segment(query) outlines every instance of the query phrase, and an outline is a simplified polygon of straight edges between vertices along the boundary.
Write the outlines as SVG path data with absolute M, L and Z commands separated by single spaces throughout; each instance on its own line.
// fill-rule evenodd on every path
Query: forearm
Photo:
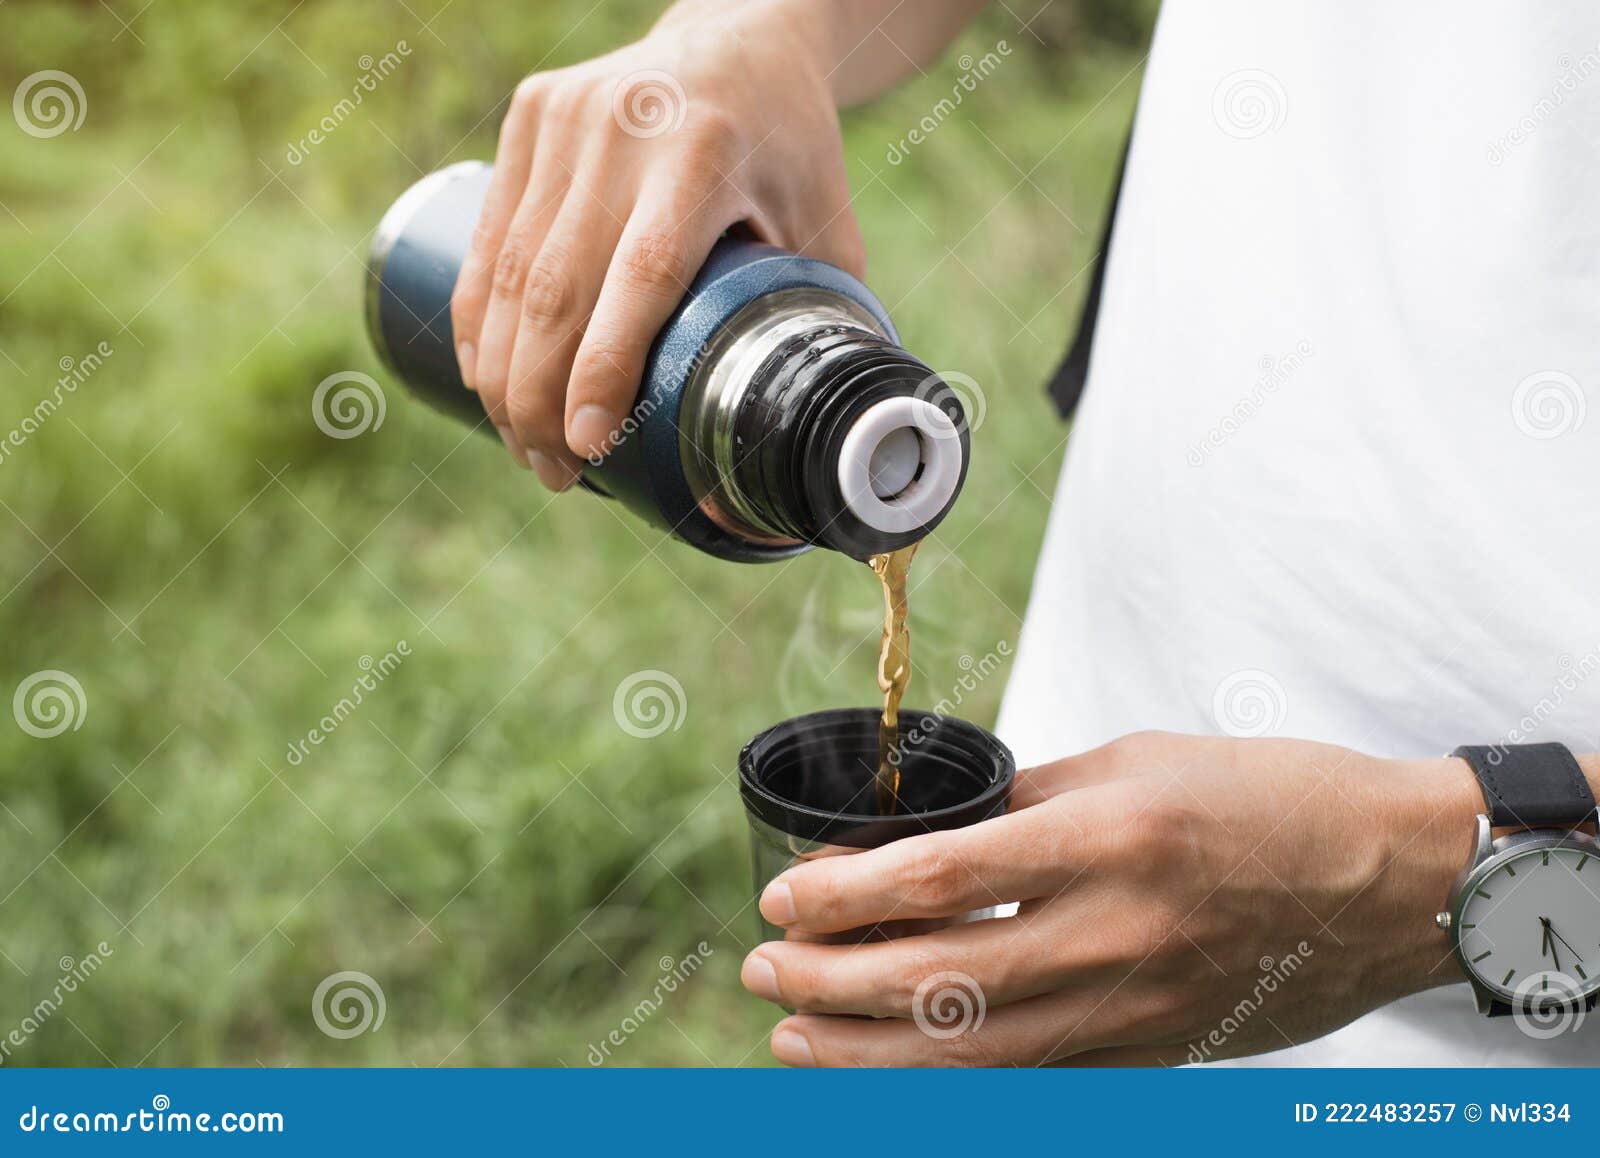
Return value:
M 873 99 L 936 60 L 965 24 L 987 5 L 988 0 L 831 0 L 680 0 L 663 16 L 661 24 L 712 17 L 777 31 L 810 57 L 827 80 L 838 108 L 846 108 Z

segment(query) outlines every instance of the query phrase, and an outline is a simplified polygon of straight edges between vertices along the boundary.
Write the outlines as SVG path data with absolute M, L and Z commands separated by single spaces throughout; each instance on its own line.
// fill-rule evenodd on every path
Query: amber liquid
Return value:
M 870 557 L 867 562 L 881 582 L 885 599 L 885 617 L 876 681 L 885 698 L 879 726 L 879 755 L 876 779 L 876 798 L 879 815 L 892 815 L 896 810 L 899 795 L 898 710 L 911 675 L 909 626 L 907 615 L 907 583 L 909 568 L 918 545 L 914 543 L 898 550 Z

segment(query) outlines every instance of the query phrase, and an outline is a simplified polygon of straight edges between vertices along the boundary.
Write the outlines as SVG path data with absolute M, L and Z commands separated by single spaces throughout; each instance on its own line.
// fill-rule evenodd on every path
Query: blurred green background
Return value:
M 871 703 L 880 596 L 865 567 L 821 554 L 759 569 L 709 560 L 580 494 L 553 502 L 489 440 L 470 440 L 386 382 L 361 329 L 361 264 L 371 229 L 390 200 L 425 170 L 491 153 L 502 100 L 527 68 L 571 63 L 643 34 L 661 5 L 617 0 L 491 4 L 466 0 L 10 2 L 0 9 L 0 78 L 8 95 L 42 69 L 66 71 L 83 89 L 82 125 L 45 138 L 0 121 L 0 441 L 0 531 L 0 693 L 7 702 L 37 672 L 67 672 L 84 693 L 63 733 L 42 739 L 0 713 L 0 1060 L 7 1064 L 593 1064 L 598 1045 L 608 1064 L 763 1064 L 775 1011 L 738 988 L 738 966 L 755 930 L 733 758 L 746 737 L 781 717 L 819 707 Z M 870 281 L 921 358 L 978 382 L 986 403 L 966 492 L 913 571 L 914 704 L 953 695 L 966 657 L 1015 642 L 1065 434 L 1040 389 L 1072 330 L 1131 107 L 1153 4 L 995 5 L 927 75 L 845 121 L 852 186 L 870 251 Z M 312 421 L 313 388 L 344 369 L 385 380 L 386 420 L 353 440 L 326 438 Z M 384 1021 L 351 1038 L 321 1032 L 312 999 L 325 978 L 363 973 L 383 992 Z M 612 697 L 633 672 L 666 671 L 684 690 L 674 727 L 649 738 L 619 727 Z M 1014 51 L 903 164 L 885 157 L 963 73 L 1002 38 Z M 401 40 L 411 54 L 298 166 L 285 153 Z M 295 764 L 288 750 L 402 640 L 411 653 L 325 742 Z M 999 679 L 964 695 L 962 713 L 989 724 L 1002 689 Z M 56 994 L 96 953 L 98 972 Z M 61 405 L 23 432 L 41 398 Z

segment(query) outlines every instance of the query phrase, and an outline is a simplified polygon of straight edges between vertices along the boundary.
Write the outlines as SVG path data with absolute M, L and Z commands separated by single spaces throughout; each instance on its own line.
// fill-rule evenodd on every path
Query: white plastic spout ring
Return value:
M 953 421 L 937 406 L 923 399 L 906 396 L 882 400 L 865 411 L 846 434 L 839 461 L 838 478 L 846 507 L 866 526 L 887 534 L 900 534 L 926 527 L 936 519 L 957 490 L 964 464 L 964 449 Z

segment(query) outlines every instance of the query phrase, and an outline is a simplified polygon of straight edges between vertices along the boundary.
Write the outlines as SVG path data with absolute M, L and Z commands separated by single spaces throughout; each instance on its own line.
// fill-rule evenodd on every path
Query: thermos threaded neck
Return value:
M 901 547 L 922 538 L 946 514 L 964 480 L 969 444 L 961 402 L 938 375 L 895 343 L 852 325 L 822 325 L 791 335 L 767 356 L 745 389 L 732 424 L 732 486 L 779 533 L 832 548 L 859 559 Z

